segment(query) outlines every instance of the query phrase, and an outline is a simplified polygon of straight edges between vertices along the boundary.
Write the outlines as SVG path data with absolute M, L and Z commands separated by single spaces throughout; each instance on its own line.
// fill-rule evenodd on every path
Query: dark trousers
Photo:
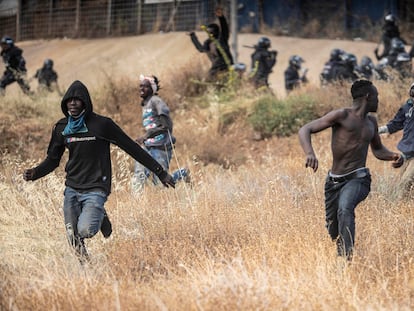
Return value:
M 347 256 L 349 259 L 352 255 L 352 252 L 355 241 L 355 207 L 366 198 L 370 191 L 371 177 L 368 173 L 365 177 L 352 179 L 339 182 L 334 181 L 328 176 L 325 183 L 325 201 L 326 223 L 326 227 L 330 236 L 333 241 L 337 239 L 338 253 L 339 256 Z
M 16 73 L 14 73 L 8 70 L 6 70 L 0 80 L 0 95 L 4 94 L 5 88 L 9 85 L 14 82 L 17 82 L 20 87 L 25 94 L 29 94 L 30 92 L 30 87 L 28 83 L 25 79 L 26 72 L 18 72 L 16 69 Z

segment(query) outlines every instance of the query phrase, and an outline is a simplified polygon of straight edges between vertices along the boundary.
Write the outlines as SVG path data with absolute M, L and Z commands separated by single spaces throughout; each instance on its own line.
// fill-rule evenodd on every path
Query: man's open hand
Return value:
M 168 174 L 162 179 L 161 180 L 161 181 L 165 187 L 170 187 L 175 188 L 175 183 L 171 175 L 169 174 Z
M 307 155 L 305 165 L 306 169 L 307 168 L 309 167 L 313 169 L 314 172 L 316 172 L 318 168 L 318 159 L 313 155 Z
M 34 174 L 34 169 L 26 169 L 23 173 L 23 179 L 26 181 L 33 180 Z
M 397 157 L 393 160 L 392 165 L 393 168 L 397 168 L 401 167 L 404 163 L 404 159 L 403 155 L 400 154 L 399 156 L 397 153 Z

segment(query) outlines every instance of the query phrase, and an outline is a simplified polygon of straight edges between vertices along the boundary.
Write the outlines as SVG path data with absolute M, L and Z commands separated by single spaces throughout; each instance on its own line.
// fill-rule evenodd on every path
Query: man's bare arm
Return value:
M 317 133 L 323 130 L 331 127 L 335 124 L 339 122 L 346 116 L 346 112 L 343 108 L 339 110 L 335 110 L 330 112 L 324 116 L 320 118 L 310 122 L 304 125 L 299 131 L 299 137 L 300 143 L 306 155 L 305 167 L 311 167 L 315 173 L 318 168 L 318 160 L 313 149 L 311 139 L 311 134 Z
M 380 136 L 378 132 L 378 126 L 377 121 L 374 117 L 369 117 L 370 119 L 373 123 L 375 127 L 374 135 L 370 143 L 371 149 L 375 157 L 378 159 L 386 161 L 393 161 L 392 165 L 395 169 L 399 167 L 403 164 L 404 160 L 401 154 L 388 150 L 382 143 Z

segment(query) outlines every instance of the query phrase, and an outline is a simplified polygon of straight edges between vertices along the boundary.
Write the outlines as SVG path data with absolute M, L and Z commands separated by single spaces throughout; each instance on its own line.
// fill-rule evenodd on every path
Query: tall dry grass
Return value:
M 23 168 L 34 164 L 11 157 L 3 160 L 0 198 L 1 244 L 1 300 L 3 310 L 298 310 L 390 310 L 409 310 L 413 308 L 414 280 L 414 247 L 411 242 L 414 227 L 411 202 L 393 202 L 387 196 L 397 174 L 389 165 L 370 158 L 369 164 L 373 174 L 373 188 L 369 198 L 357 208 L 357 234 L 355 259 L 349 267 L 337 261 L 334 246 L 324 229 L 323 180 L 330 161 L 327 149 L 329 135 L 322 135 L 314 141 L 323 167 L 315 175 L 303 167 L 303 158 L 297 147 L 284 156 L 274 156 L 272 150 L 263 150 L 263 163 L 252 161 L 234 171 L 220 169 L 216 166 L 198 168 L 192 189 L 181 183 L 174 189 L 147 188 L 141 196 L 130 195 L 128 177 L 116 179 L 107 207 L 114 226 L 114 234 L 106 241 L 100 234 L 86 242 L 92 257 L 92 263 L 80 266 L 66 242 L 62 216 L 63 175 L 58 172 L 38 181 L 26 183 L 20 178 Z M 129 158 L 115 155 L 117 166 L 127 166 Z
M 316 135 L 312 140 L 320 161 L 320 170 L 315 174 L 304 168 L 304 158 L 296 137 L 275 138 L 255 143 L 242 133 L 249 130 L 233 123 L 223 135 L 218 128 L 217 108 L 175 110 L 176 135 L 179 140 L 173 166 L 187 165 L 192 171 L 193 187 L 178 183 L 176 189 L 147 187 L 141 196 L 130 193 L 131 159 L 116 147 L 112 149 L 114 173 L 113 191 L 106 206 L 114 227 L 113 235 L 106 241 L 100 233 L 86 242 L 91 255 L 91 264 L 79 265 L 66 240 L 62 211 L 64 175 L 63 165 L 53 173 L 36 182 L 23 182 L 22 169 L 35 165 L 44 155 L 46 144 L 26 156 L 3 151 L 0 163 L 0 251 L 2 258 L 0 266 L 0 310 L 333 310 L 412 310 L 414 306 L 414 222 L 411 202 L 393 200 L 398 171 L 369 154 L 368 165 L 372 172 L 373 181 L 371 194 L 357 209 L 357 230 L 355 256 L 351 265 L 346 265 L 336 258 L 334 243 L 330 241 L 324 226 L 323 188 L 325 175 L 331 163 L 329 130 Z M 381 98 L 380 123 L 386 122 L 385 115 L 393 115 L 407 93 L 398 98 L 397 85 L 379 85 Z M 348 91 L 335 88 L 331 90 L 314 90 L 321 101 L 321 109 L 350 104 Z M 242 161 L 227 166 L 213 161 L 199 161 L 197 155 L 207 153 L 243 157 Z M 40 118 L 47 142 L 51 126 L 61 109 L 50 106 L 50 116 Z M 399 135 L 383 137 L 384 143 L 394 151 Z M 109 115 L 123 119 L 122 108 L 118 111 L 106 110 Z M 107 109 L 98 102 L 95 110 Z M 238 144 L 231 143 L 241 136 L 243 141 Z M 39 144 L 28 140 L 25 145 Z M 30 121 L 25 115 L 21 120 Z

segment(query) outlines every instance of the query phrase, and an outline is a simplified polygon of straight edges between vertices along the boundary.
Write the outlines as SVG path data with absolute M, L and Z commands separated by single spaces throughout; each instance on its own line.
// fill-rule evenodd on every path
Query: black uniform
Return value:
M 35 76 L 34 74 L 34 78 L 37 78 L 38 80 L 39 85 L 45 88 L 50 91 L 53 91 L 52 84 L 57 82 L 58 77 L 57 73 L 53 68 L 53 67 L 49 65 L 45 62 L 45 63 L 42 68 L 41 68 L 37 70 Z
M 329 61 L 325 63 L 322 72 L 320 76 L 322 86 L 332 82 L 336 80 L 338 72 L 343 65 L 343 62 L 339 60 L 329 60 Z
M 358 76 L 365 79 L 370 80 L 373 78 L 375 66 L 370 57 L 364 55 L 359 66 L 356 67 L 355 70 Z
M 390 22 L 386 22 L 383 27 L 383 32 L 381 40 L 384 46 L 383 50 L 381 54 L 378 54 L 378 50 L 376 48 L 374 52 L 378 61 L 385 57 L 389 55 L 391 48 L 391 40 L 394 38 L 399 38 L 404 42 L 404 40 L 400 38 L 400 33 L 398 26 L 394 23 Z
M 284 73 L 285 83 L 285 87 L 286 91 L 290 91 L 297 87 L 302 83 L 306 83 L 309 81 L 308 80 L 305 75 L 301 76 L 299 74 L 299 69 L 296 67 L 290 64 Z
M 3 48 L 1 52 L 1 56 L 5 65 L 5 70 L 0 80 L 0 94 L 4 94 L 6 86 L 14 82 L 17 82 L 24 93 L 29 94 L 30 92 L 30 87 L 28 83 L 25 79 L 26 73 L 27 73 L 25 60 L 22 55 L 23 53 L 22 49 L 12 44 L 5 49 Z
M 284 73 L 285 83 L 285 89 L 288 91 L 292 90 L 298 85 L 300 81 L 300 77 L 298 71 L 294 66 L 290 65 L 287 68 Z
M 343 60 L 342 61 L 337 63 L 333 70 L 333 80 L 336 81 L 345 81 L 352 82 L 358 79 L 358 76 L 356 72 L 357 62 L 356 64 L 356 59 L 353 55 L 352 59 L 350 55 L 346 53 L 342 55 Z
M 358 77 L 354 71 L 352 67 L 345 63 L 342 63 L 337 66 L 336 66 L 333 74 L 334 76 L 334 81 L 345 81 L 352 82 L 358 79 Z
M 252 67 L 252 78 L 256 86 L 260 87 L 261 86 L 269 86 L 268 79 L 273 67 L 276 63 L 276 59 L 277 53 L 276 51 L 269 51 L 267 48 L 256 46 L 254 53 L 251 55 Z

